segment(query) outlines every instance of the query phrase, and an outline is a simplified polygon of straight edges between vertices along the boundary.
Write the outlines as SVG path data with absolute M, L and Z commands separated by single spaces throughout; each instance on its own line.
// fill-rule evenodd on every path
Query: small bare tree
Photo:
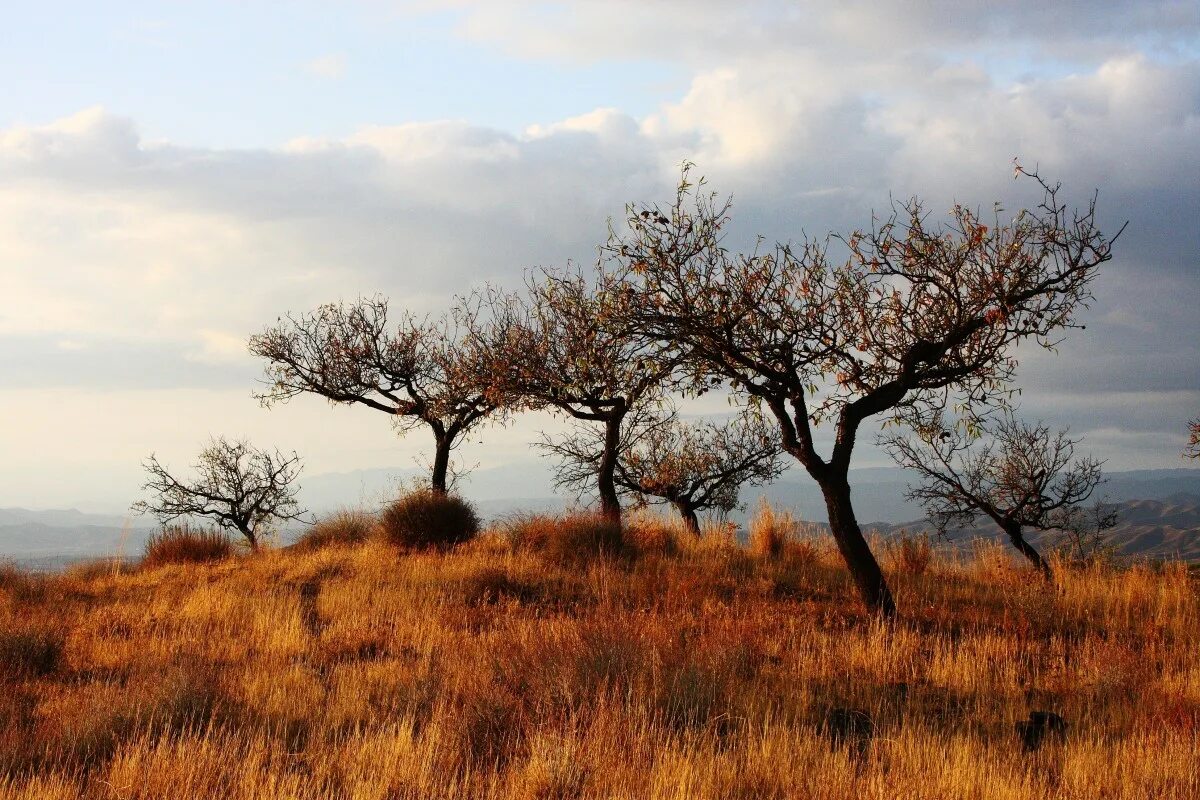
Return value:
M 477 338 L 478 361 L 491 362 L 492 397 L 510 408 L 554 410 L 599 429 L 595 465 L 588 467 L 604 515 L 618 519 L 621 509 L 617 481 L 618 457 L 624 446 L 625 426 L 630 414 L 662 404 L 664 380 L 670 375 L 674 364 L 663 359 L 660 344 L 646 339 L 630 327 L 627 305 L 634 297 L 601 271 L 592 281 L 576 268 L 561 271 L 542 270 L 528 276 L 525 296 L 492 292 L 489 304 L 493 311 L 496 336 Z
M 1064 540 L 1060 550 L 1077 563 L 1085 563 L 1111 554 L 1115 549 L 1106 534 L 1120 522 L 1120 507 L 1116 504 L 1102 499 L 1098 499 L 1090 505 L 1077 505 L 1064 509 L 1056 522 Z
M 377 297 L 348 304 L 327 304 L 310 313 L 280 318 L 278 324 L 249 339 L 250 351 L 266 360 L 267 390 L 257 395 L 265 405 L 287 401 L 301 394 L 315 394 L 337 404 L 359 404 L 391 416 L 401 433 L 422 425 L 432 432 L 435 445 L 430 485 L 435 493 L 447 494 L 453 452 L 473 428 L 499 408 L 490 400 L 476 364 L 468 359 L 462 345 L 466 332 L 478 324 L 478 308 L 461 304 L 449 316 L 430 321 L 405 312 L 397 325 L 389 325 L 387 300 Z
M 302 469 L 299 455 L 258 449 L 243 441 L 231 442 L 222 437 L 213 440 L 201 451 L 193 468 L 196 476 L 189 481 L 177 479 L 152 454 L 143 465 L 150 477 L 143 488 L 154 496 L 133 504 L 134 511 L 151 514 L 164 524 L 177 519 L 193 517 L 207 517 L 215 520 L 219 527 L 239 532 L 247 541 L 252 550 L 258 550 L 262 533 L 278 521 L 299 520 L 308 512 L 297 504 L 294 484 Z
M 744 414 L 724 424 L 706 420 L 683 423 L 675 413 L 665 414 L 653 410 L 635 417 L 628 426 L 617 460 L 614 478 L 619 492 L 635 497 L 640 504 L 671 504 L 693 534 L 701 534 L 698 513 L 709 508 L 725 515 L 739 507 L 739 491 L 744 484 L 762 484 L 778 478 L 783 469 L 777 435 L 755 414 Z M 582 490 L 594 477 L 602 450 L 599 433 L 594 427 L 581 425 L 563 436 L 543 441 L 542 447 L 559 457 L 562 466 L 557 480 L 560 485 Z
M 957 525 L 968 526 L 984 515 L 996 523 L 1009 539 L 1013 546 L 1049 579 L 1053 573 L 1047 560 L 1024 538 L 1025 529 L 1063 531 L 1080 552 L 1103 531 L 1117 523 L 1114 509 L 1098 503 L 1091 511 L 1083 507 L 1103 481 L 1100 461 L 1090 457 L 1075 458 L 1076 439 L 1069 438 L 1067 430 L 1053 431 L 1043 423 L 1029 425 L 1005 413 L 978 439 L 955 425 L 944 425 L 940 413 L 916 429 L 912 439 L 897 434 L 882 439 L 885 447 L 901 466 L 916 471 L 922 480 L 908 490 L 908 498 L 921 504 L 940 532 Z
M 1189 438 L 1188 443 L 1183 453 L 1185 458 L 1200 459 L 1200 417 L 1188 423 Z
M 896 207 L 890 216 L 846 237 L 732 256 L 722 244 L 730 206 L 690 183 L 686 167 L 673 204 L 630 206 L 624 230 L 615 230 L 605 249 L 615 272 L 643 298 L 628 305 L 636 331 L 671 346 L 697 387 L 720 378 L 776 418 L 783 449 L 801 463 L 823 491 L 832 534 L 866 605 L 884 616 L 895 615 L 894 599 L 855 516 L 848 473 L 859 429 L 869 419 L 906 410 L 926 414 L 954 403 L 967 413 L 1000 403 L 1010 389 L 1016 366 L 1014 347 L 1025 339 L 1052 347 L 1091 298 L 1090 286 L 1115 241 L 1097 228 L 1095 202 L 1074 213 L 1060 201 L 1058 187 L 1018 167 L 1043 192 L 1040 204 L 1006 219 L 998 206 L 988 222 L 966 206 L 954 205 L 947 225 L 934 224 L 918 199 Z M 835 436 L 828 454 L 819 453 L 814 428 L 832 422 Z M 829 251 L 836 244 L 845 254 L 839 261 Z

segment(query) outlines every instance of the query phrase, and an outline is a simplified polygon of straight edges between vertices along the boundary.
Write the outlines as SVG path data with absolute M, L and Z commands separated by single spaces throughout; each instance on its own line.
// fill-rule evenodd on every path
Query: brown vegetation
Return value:
M 379 522 L 373 514 L 357 509 L 344 509 L 317 520 L 296 540 L 295 547 L 301 550 L 311 550 L 334 545 L 350 545 L 363 543 L 379 529 Z
M 601 558 L 619 556 L 625 552 L 625 542 L 621 523 L 605 515 L 588 512 L 573 512 L 561 517 L 538 515 L 522 515 L 509 520 L 502 528 L 502 534 L 515 550 L 536 553 L 547 560 L 560 565 L 584 562 Z
M 756 556 L 719 531 L 643 551 L 625 541 L 620 558 L 604 558 L 616 535 L 581 516 L 565 521 L 523 520 L 452 549 L 401 552 L 373 538 L 362 545 L 264 551 L 251 557 L 161 570 L 38 578 L 8 569 L 0 577 L 0 799 L 109 798 L 782 798 L 789 797 L 1190 798 L 1200 794 L 1195 755 L 1200 728 L 1200 592 L 1183 565 L 1078 569 L 1058 563 L 1051 588 L 995 547 L 961 560 L 935 555 L 920 570 L 883 560 L 904 612 L 891 624 L 844 598 L 851 581 L 829 539 L 802 538 Z M 1060 717 L 1065 723 L 1047 728 L 1031 748 L 1031 725 Z M 644 531 L 619 538 L 654 542 Z
M 234 543 L 226 534 L 219 530 L 195 527 L 183 523 L 166 527 L 149 537 L 141 564 L 145 569 L 170 564 L 197 563 L 217 561 L 231 557 L 235 553 Z
M 795 537 L 797 530 L 797 523 L 789 512 L 776 510 L 762 498 L 749 524 L 749 542 L 751 551 L 763 557 L 777 559 L 783 554 L 788 543 Z
M 411 548 L 444 547 L 468 541 L 479 532 L 480 521 L 472 506 L 460 497 L 441 493 L 430 488 L 412 492 L 395 501 L 384 509 L 380 517 L 380 527 L 385 538 L 394 545 Z

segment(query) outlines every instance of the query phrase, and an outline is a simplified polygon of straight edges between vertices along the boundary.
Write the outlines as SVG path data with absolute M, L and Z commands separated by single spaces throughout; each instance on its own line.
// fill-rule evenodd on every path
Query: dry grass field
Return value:
M 1047 586 L 1000 550 L 982 549 L 970 560 L 931 556 L 920 544 L 882 548 L 901 609 L 900 622 L 886 626 L 865 615 L 830 544 L 818 539 L 787 540 L 759 530 L 750 549 L 715 531 L 697 544 L 646 517 L 630 522 L 621 552 L 613 553 L 611 532 L 595 536 L 586 520 L 525 520 L 445 552 L 403 552 L 364 533 L 361 515 L 348 521 L 350 544 L 326 529 L 314 544 L 198 563 L 116 568 L 105 563 L 53 577 L 0 572 L 0 799 L 111 798 L 1027 798 L 1200 798 L 1200 595 L 1184 566 L 1060 569 L 1056 586 Z M 1070 728 L 1027 753 L 1015 727 L 1034 709 L 1060 713 Z

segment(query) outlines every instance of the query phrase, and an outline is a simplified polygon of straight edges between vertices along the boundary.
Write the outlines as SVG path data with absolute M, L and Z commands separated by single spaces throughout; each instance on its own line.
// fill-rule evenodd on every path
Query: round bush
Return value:
M 460 497 L 440 494 L 429 490 L 420 490 L 402 497 L 384 509 L 380 517 L 380 524 L 386 538 L 394 544 L 405 547 L 446 547 L 472 539 L 479 531 L 480 521 L 472 506 Z

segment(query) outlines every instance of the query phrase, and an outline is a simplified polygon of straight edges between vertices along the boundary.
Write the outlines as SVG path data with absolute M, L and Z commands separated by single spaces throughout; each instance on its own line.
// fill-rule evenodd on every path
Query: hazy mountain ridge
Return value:
M 1102 494 L 1121 505 L 1121 523 L 1110 534 L 1110 541 L 1122 555 L 1200 560 L 1200 469 L 1170 469 L 1112 472 Z M 0 508 L 0 556 L 28 564 L 48 565 L 121 553 L 128 556 L 138 554 L 155 526 L 151 518 L 127 514 L 90 513 L 74 509 L 37 510 Z M 488 520 L 519 512 L 555 512 L 573 503 L 573 499 L 554 494 L 552 465 L 540 460 L 473 472 L 463 480 L 461 490 Z M 908 474 L 897 468 L 875 468 L 852 471 L 853 499 L 862 526 L 889 533 L 927 529 L 919 507 L 904 500 Z M 344 507 L 379 507 L 404 483 L 424 475 L 418 469 L 378 469 L 316 475 L 303 480 L 302 501 L 317 514 Z M 817 486 L 803 474 L 792 471 L 772 485 L 747 489 L 742 496 L 751 510 L 759 495 L 809 521 L 826 522 L 824 504 Z M 994 526 L 984 524 L 951 533 L 950 541 L 961 544 L 975 538 L 999 536 Z M 1030 537 L 1044 547 L 1055 543 L 1055 534 L 1036 534 Z M 733 521 L 744 522 L 745 512 L 733 515 Z
M 1157 559 L 1177 559 L 1200 563 L 1200 494 L 1178 493 L 1165 500 L 1142 499 L 1118 502 L 1119 523 L 1105 534 L 1105 542 L 1118 556 Z M 997 526 L 988 521 L 982 521 L 974 526 L 946 531 L 944 542 L 956 547 L 968 547 L 976 539 L 994 539 L 1001 542 L 1008 542 Z M 1028 531 L 1027 539 L 1043 552 L 1067 543 L 1060 532 Z M 929 526 L 926 520 L 918 519 L 904 523 L 872 526 L 888 535 L 926 530 Z

